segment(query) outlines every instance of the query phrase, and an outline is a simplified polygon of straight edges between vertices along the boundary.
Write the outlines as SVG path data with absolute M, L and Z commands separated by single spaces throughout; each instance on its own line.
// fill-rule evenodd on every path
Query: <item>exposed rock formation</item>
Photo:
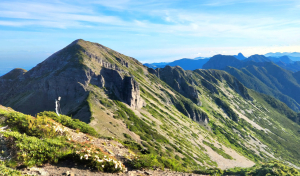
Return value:
M 186 73 L 181 67 L 177 66 L 175 67 L 167 66 L 164 68 L 159 68 L 155 70 L 156 72 L 157 77 L 158 77 L 164 81 L 174 89 L 181 94 L 186 97 L 190 99 L 195 103 L 198 105 L 201 105 L 201 102 L 199 98 L 198 93 L 196 89 L 193 85 L 194 84 L 192 81 L 190 82 L 184 78 L 186 78 Z
M 140 96 L 140 91 L 138 83 L 137 83 L 133 77 L 127 76 L 122 77 L 122 76 L 119 71 L 111 69 L 103 68 L 102 68 L 99 75 L 98 76 L 94 73 L 93 72 L 93 76 L 88 83 L 89 84 L 90 83 L 99 87 L 104 87 L 109 89 L 112 90 L 116 97 L 130 106 L 134 108 L 140 108 L 143 106 L 143 102 L 144 102 Z

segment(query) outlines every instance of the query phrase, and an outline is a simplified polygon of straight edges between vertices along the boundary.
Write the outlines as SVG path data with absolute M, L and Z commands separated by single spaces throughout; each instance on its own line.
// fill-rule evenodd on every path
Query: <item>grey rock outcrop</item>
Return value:
M 197 89 L 192 85 L 195 83 L 187 81 L 186 78 L 187 76 L 185 71 L 181 68 L 178 66 L 175 67 L 167 66 L 163 68 L 158 68 L 155 70 L 156 72 L 157 77 L 161 79 L 178 92 L 187 98 L 191 99 L 195 104 L 200 105 L 202 104 L 198 95 Z
M 97 76 L 94 72 L 92 77 L 88 83 L 90 83 L 99 87 L 104 87 L 110 89 L 118 99 L 124 102 L 130 106 L 130 107 L 135 108 L 137 109 L 142 107 L 144 102 L 142 98 L 140 96 L 140 90 L 139 86 L 137 82 L 134 78 L 130 76 L 126 76 L 122 77 L 121 73 L 119 71 L 111 69 L 103 68 L 102 68 L 99 75 Z

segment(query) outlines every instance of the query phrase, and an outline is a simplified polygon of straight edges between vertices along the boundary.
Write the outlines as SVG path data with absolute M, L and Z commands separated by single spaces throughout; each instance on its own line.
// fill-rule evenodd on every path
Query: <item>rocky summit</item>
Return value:
M 224 71 L 215 69 L 228 69 L 224 66 L 230 64 L 236 66 L 242 62 L 231 55 L 217 63 L 211 61 L 220 59 L 220 55 L 215 56 L 205 65 L 214 69 L 184 70 L 180 67 L 148 68 L 135 59 L 124 55 L 102 45 L 78 39 L 54 54 L 30 70 L 15 69 L 0 78 L 0 110 L 1 122 L 3 126 L 1 139 L 5 155 L 1 159 L 9 158 L 11 162 L 0 166 L 8 173 L 31 173 L 32 166 L 37 166 L 50 174 L 61 174 L 68 170 L 54 172 L 55 168 L 64 169 L 71 166 L 76 172 L 84 174 L 103 174 L 103 172 L 122 172 L 126 175 L 143 173 L 178 174 L 192 173 L 199 174 L 218 174 L 235 175 L 243 173 L 255 175 L 268 167 L 275 172 L 298 174 L 300 155 L 298 149 L 300 142 L 300 130 L 298 114 L 282 102 L 269 95 L 263 94 L 244 86 L 241 80 Z M 61 116 L 51 111 L 55 111 L 55 100 L 61 97 L 60 106 Z M 36 146 L 45 146 L 45 150 L 40 149 Z M 12 172 L 10 168 L 18 168 Z M 169 170 L 181 172 L 168 172 Z

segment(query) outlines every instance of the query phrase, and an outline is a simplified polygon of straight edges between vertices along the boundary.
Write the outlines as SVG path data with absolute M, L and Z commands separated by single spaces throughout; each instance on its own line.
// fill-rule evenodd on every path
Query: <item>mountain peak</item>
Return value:
M 26 73 L 27 71 L 27 70 L 20 68 L 16 68 L 12 70 L 6 74 L 1 77 L 0 78 L 5 79 L 13 80 Z
M 241 53 L 238 53 L 238 55 L 233 56 L 240 60 L 243 60 L 247 58 Z
M 212 57 L 207 63 L 203 65 L 203 69 L 211 69 L 209 68 L 216 69 L 223 69 L 225 68 L 229 65 L 235 66 L 240 65 L 241 61 L 240 60 L 233 56 L 225 55 L 220 55 L 220 54 Z

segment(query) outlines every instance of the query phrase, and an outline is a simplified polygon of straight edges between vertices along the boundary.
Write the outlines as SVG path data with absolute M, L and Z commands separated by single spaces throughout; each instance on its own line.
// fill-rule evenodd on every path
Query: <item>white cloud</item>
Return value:
M 38 27 L 64 29 L 64 31 L 75 29 L 81 29 L 85 32 L 76 32 L 75 37 L 86 35 L 92 30 L 97 34 L 102 34 L 107 38 L 112 38 L 116 41 L 121 41 L 120 37 L 128 39 L 123 41 L 127 46 L 129 42 L 136 43 L 142 38 L 145 43 L 151 43 L 144 46 L 152 48 L 151 50 L 143 49 L 139 51 L 131 51 L 135 56 L 154 55 L 157 51 L 157 57 L 179 59 L 181 57 L 195 57 L 200 55 L 194 53 L 201 53 L 202 56 L 207 56 L 225 51 L 229 54 L 238 54 L 238 50 L 223 48 L 204 48 L 194 46 L 268 46 L 279 43 L 285 45 L 290 44 L 291 46 L 300 45 L 300 20 L 290 14 L 296 13 L 287 14 L 292 18 L 287 18 L 283 15 L 277 16 L 268 15 L 268 13 L 256 13 L 254 12 L 249 15 L 232 11 L 219 11 L 215 13 L 208 10 L 197 10 L 197 8 L 186 8 L 174 5 L 180 0 L 151 0 L 147 1 L 129 0 L 119 0 L 109 1 L 105 0 L 85 1 L 85 2 L 66 0 L 48 1 L 25 1 L 19 0 L 5 1 L 0 2 L 0 26 L 7 26 L 26 29 L 28 26 L 33 27 Z M 229 0 L 224 1 L 218 0 L 207 1 L 198 4 L 193 1 L 186 1 L 196 6 L 200 6 L 208 2 L 212 3 L 209 8 L 220 8 L 211 6 L 218 6 L 231 5 L 235 3 L 259 3 L 259 0 L 249 0 L 245 1 Z M 274 0 L 280 4 L 285 3 L 293 4 L 297 1 L 292 1 Z M 254 52 L 254 50 L 244 49 L 244 53 L 249 53 Z M 264 2 L 270 2 L 273 0 L 261 0 Z M 158 44 L 161 49 L 155 49 Z M 256 48 L 260 53 L 263 51 Z M 134 35 L 133 39 L 129 37 Z

